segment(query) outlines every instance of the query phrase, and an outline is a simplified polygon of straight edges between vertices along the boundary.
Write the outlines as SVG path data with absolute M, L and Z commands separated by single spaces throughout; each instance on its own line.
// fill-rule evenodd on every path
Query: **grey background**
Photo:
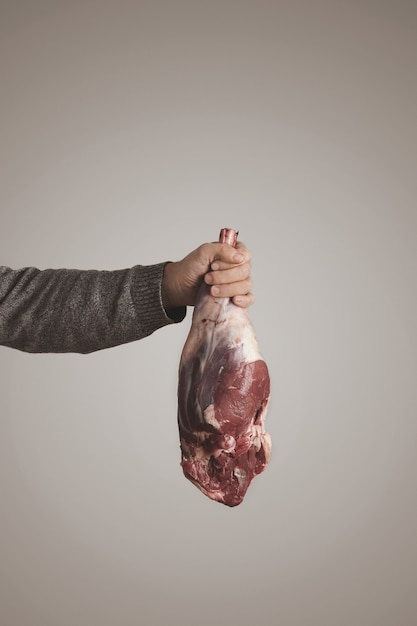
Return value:
M 176 415 L 177 366 L 191 317 L 138 343 L 90 355 L 28 355 L 0 348 L 0 620 L 3 626 L 157 626 L 162 625 L 413 626 L 417 619 L 416 465 L 417 403 L 416 191 L 417 123 L 417 4 L 413 1 L 366 0 L 222 1 L 2 0 L 0 16 L 1 117 L 0 122 L 1 265 L 112 269 L 181 258 L 200 243 L 216 239 L 221 226 L 237 228 L 252 251 L 256 304 L 250 309 L 262 352 L 270 368 L 273 393 L 267 421 L 274 442 L 272 464 L 252 485 L 242 506 L 232 510 L 208 500 L 183 478 L 180 467 Z

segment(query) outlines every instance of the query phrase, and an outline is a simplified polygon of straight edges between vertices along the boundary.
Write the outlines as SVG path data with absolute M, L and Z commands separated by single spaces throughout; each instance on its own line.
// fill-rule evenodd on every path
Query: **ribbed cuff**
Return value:
M 163 307 L 161 289 L 163 274 L 167 262 L 146 266 L 135 266 L 132 268 L 133 276 L 131 291 L 132 300 L 136 310 L 139 322 L 146 334 L 150 334 L 157 329 L 169 324 L 181 322 L 186 317 L 186 307 L 180 307 L 166 311 Z

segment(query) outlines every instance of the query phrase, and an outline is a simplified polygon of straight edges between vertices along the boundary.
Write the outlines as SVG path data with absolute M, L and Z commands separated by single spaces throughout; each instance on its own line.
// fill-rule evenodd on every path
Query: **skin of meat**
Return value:
M 267 365 L 260 355 L 253 327 L 246 310 L 237 307 L 228 299 L 217 299 L 210 295 L 208 287 L 202 284 L 194 311 L 192 325 L 180 359 L 178 394 L 178 420 L 182 458 L 181 463 L 185 476 L 208 497 L 230 506 L 235 506 L 241 503 L 253 478 L 264 470 L 271 456 L 271 441 L 264 424 L 270 393 L 270 381 Z

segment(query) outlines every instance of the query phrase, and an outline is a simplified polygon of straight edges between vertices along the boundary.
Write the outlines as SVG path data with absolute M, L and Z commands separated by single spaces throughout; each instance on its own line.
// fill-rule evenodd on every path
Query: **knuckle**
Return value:
M 208 243 L 203 243 L 196 249 L 202 254 L 206 253 L 209 249 L 210 248 L 210 244 Z
M 216 282 L 216 284 L 223 284 L 227 282 L 227 276 L 225 276 L 225 270 L 220 270 L 215 272 L 214 282 Z
M 242 267 L 241 265 L 241 272 L 242 276 L 244 279 L 249 278 L 250 274 L 250 265 L 249 263 L 245 263 Z
M 222 256 L 225 259 L 229 260 L 231 255 L 233 252 L 233 248 L 231 245 L 226 243 L 222 243 L 221 245 L 220 243 L 220 252 Z

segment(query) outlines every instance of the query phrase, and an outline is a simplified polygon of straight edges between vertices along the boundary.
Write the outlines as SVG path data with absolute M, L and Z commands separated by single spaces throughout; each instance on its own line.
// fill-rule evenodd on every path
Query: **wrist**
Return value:
M 182 304 L 178 302 L 178 299 L 176 293 L 174 276 L 175 272 L 175 262 L 168 262 L 165 266 L 162 279 L 161 286 L 161 297 L 163 306 L 165 310 L 167 310 L 179 307 Z

